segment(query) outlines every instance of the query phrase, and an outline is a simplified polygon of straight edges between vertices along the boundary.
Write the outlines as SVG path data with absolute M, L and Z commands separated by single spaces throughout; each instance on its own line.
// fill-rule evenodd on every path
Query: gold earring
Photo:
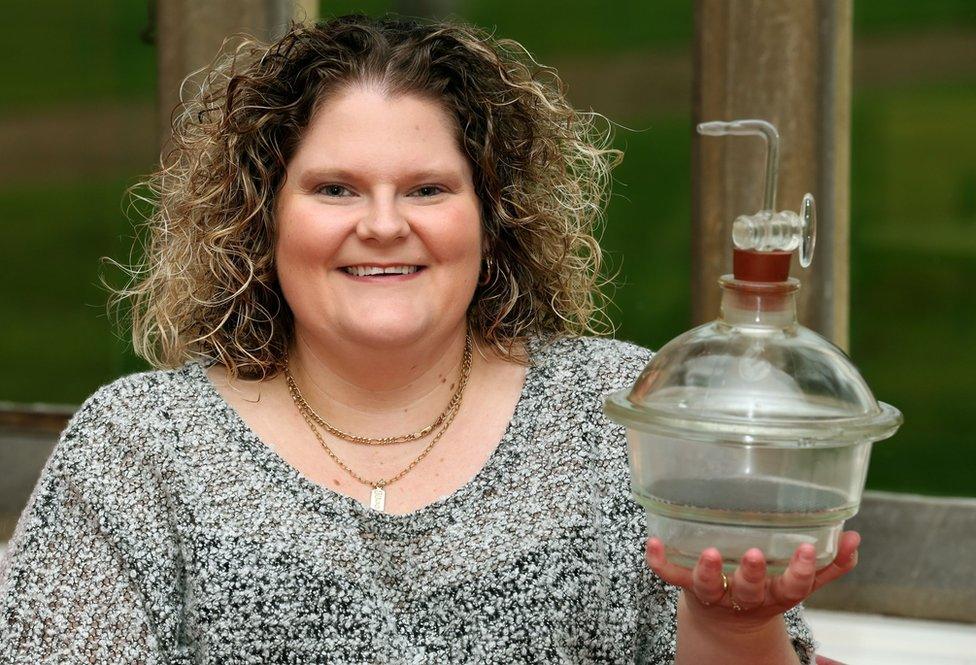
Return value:
M 489 256 L 485 256 L 485 262 L 486 268 L 484 277 L 478 281 L 478 285 L 484 286 L 488 284 L 491 280 L 491 273 L 493 262 L 492 258 Z

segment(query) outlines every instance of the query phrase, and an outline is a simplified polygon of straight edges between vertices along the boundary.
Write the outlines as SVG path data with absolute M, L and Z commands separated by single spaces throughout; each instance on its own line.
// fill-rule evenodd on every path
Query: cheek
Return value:
M 477 264 L 481 256 L 481 236 L 480 229 L 469 229 L 463 231 L 459 231 L 453 234 L 451 245 L 452 251 L 456 261 L 463 264 Z
M 311 214 L 302 214 L 302 210 L 291 210 L 288 214 L 279 217 L 279 231 L 276 247 L 276 256 L 279 270 L 283 272 L 303 272 L 329 266 L 339 247 L 342 237 L 337 231 L 337 225 L 324 223 Z
M 453 211 L 438 227 L 444 230 L 437 234 L 439 244 L 444 252 L 445 256 L 449 256 L 453 261 L 475 269 L 479 266 L 481 259 L 482 230 L 480 216 L 480 211 L 476 203 L 468 203 Z

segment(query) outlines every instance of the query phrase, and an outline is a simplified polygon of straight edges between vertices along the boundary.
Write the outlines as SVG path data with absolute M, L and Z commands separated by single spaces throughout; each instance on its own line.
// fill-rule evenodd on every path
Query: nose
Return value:
M 364 241 L 371 239 L 382 244 L 406 237 L 410 232 L 410 226 L 407 220 L 398 208 L 395 200 L 388 197 L 376 197 L 357 224 L 356 231 L 359 238 Z

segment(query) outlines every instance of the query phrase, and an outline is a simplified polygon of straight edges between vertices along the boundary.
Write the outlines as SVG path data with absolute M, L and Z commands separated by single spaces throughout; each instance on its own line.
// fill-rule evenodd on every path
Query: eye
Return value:
M 426 186 L 422 186 L 416 190 L 418 193 L 425 192 L 431 192 L 426 195 L 421 196 L 427 198 L 425 197 L 433 196 L 439 193 L 442 193 L 443 191 L 439 186 L 430 185 Z M 430 191 L 435 190 L 437 191 Z
M 331 197 L 342 197 L 341 191 L 349 191 L 344 186 L 337 184 L 326 184 L 319 188 L 318 192 Z

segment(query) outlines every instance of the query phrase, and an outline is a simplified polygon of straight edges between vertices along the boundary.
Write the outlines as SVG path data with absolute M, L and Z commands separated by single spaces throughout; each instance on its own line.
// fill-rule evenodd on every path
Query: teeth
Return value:
M 359 276 L 365 276 L 383 274 L 410 274 L 415 272 L 420 268 L 417 266 L 393 266 L 385 268 L 377 267 L 355 266 L 351 266 L 342 269 L 348 273 Z

